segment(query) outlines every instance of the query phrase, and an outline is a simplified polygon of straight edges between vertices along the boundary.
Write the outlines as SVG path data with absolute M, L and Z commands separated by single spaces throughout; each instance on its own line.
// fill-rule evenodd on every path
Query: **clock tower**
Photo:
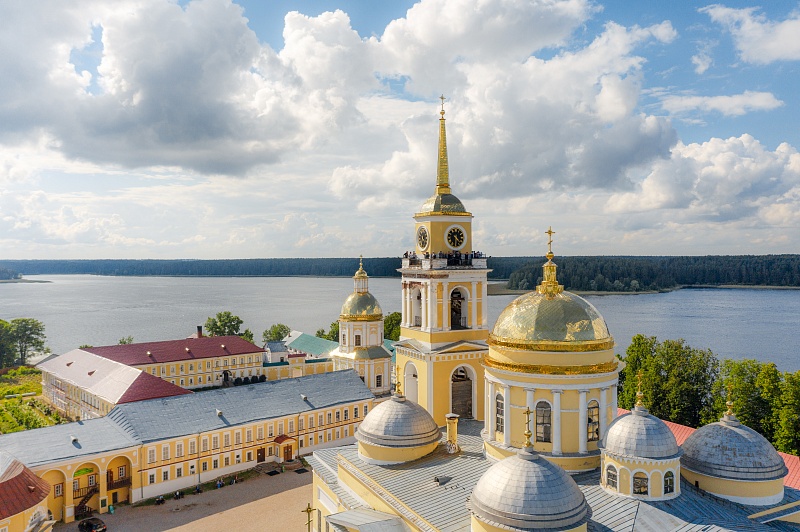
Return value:
M 487 258 L 474 247 L 472 235 L 472 215 L 452 192 L 450 185 L 446 138 L 444 102 L 443 96 L 440 114 L 437 177 L 435 191 L 414 216 L 415 250 L 402 259 L 402 317 L 400 341 L 396 345 L 396 377 L 406 397 L 426 408 L 440 426 L 445 424 L 445 415 L 452 412 L 467 418 L 483 419 L 483 393 L 477 393 L 483 378 L 482 358 L 488 353 L 487 290 Z

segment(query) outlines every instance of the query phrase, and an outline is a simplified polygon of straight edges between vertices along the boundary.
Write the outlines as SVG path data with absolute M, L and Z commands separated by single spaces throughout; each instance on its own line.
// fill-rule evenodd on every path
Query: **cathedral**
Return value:
M 600 312 L 589 302 L 559 285 L 550 229 L 542 283 L 504 308 L 490 332 L 487 313 L 487 260 L 473 242 L 472 215 L 451 190 L 443 107 L 439 121 L 438 163 L 435 192 L 413 217 L 416 248 L 402 257 L 402 336 L 396 344 L 395 393 L 372 409 L 357 427 L 354 444 L 314 451 L 309 460 L 314 470 L 312 527 L 317 531 L 461 531 L 484 532 L 551 530 L 799 530 L 800 491 L 783 485 L 788 468 L 768 440 L 739 422 L 730 407 L 720 421 L 697 429 L 680 446 L 668 424 L 647 412 L 641 391 L 630 413 L 617 408 L 617 385 L 624 363 L 614 356 L 615 343 Z M 340 352 L 354 339 L 344 304 Z M 380 314 L 378 302 L 359 323 L 368 324 Z

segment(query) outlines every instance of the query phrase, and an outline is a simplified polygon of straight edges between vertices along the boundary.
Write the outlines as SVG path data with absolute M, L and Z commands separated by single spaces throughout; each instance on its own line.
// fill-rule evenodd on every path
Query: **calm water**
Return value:
M 173 339 L 188 336 L 210 316 L 227 309 L 241 317 L 259 342 L 263 329 L 280 321 L 295 329 L 312 333 L 336 320 L 342 303 L 352 290 L 352 278 L 280 278 L 110 277 L 79 275 L 34 276 L 30 279 L 52 281 L 48 283 L 0 284 L 0 318 L 33 317 L 45 323 L 49 346 L 59 354 L 83 345 L 114 345 L 121 337 L 132 335 L 136 342 Z M 621 353 L 636 333 L 655 335 L 661 339 L 685 338 L 692 347 L 709 348 L 720 358 L 754 358 L 775 362 L 781 370 L 796 371 L 800 368 L 800 290 L 742 290 L 709 289 L 631 296 L 587 296 L 605 318 Z M 371 278 L 369 287 L 387 313 L 400 310 L 400 280 Z M 515 296 L 491 296 L 489 303 L 489 316 L 492 321 Z

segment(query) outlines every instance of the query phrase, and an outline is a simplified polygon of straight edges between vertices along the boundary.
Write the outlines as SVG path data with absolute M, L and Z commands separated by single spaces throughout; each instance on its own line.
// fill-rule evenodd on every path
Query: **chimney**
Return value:
M 447 439 L 446 446 L 448 454 L 453 454 L 459 451 L 460 449 L 458 445 L 458 423 L 459 415 L 452 413 L 448 413 L 446 416 L 446 433 Z
M 203 336 L 203 327 L 202 325 L 198 325 L 197 328 L 197 338 L 202 338 Z

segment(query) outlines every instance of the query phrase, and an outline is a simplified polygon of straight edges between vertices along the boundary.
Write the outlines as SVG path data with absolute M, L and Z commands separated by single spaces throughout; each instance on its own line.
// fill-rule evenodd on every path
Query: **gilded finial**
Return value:
M 541 283 L 537 288 L 537 292 L 545 295 L 548 299 L 552 299 L 555 295 L 563 292 L 563 285 L 558 284 L 556 273 L 557 268 L 556 264 L 551 261 L 554 256 L 552 249 L 552 235 L 556 233 L 550 228 L 544 233 L 548 235 L 548 251 L 546 256 L 548 260 L 543 266 L 543 279 Z
M 446 99 L 443 95 L 440 98 L 442 107 L 441 112 L 438 151 L 437 180 L 436 189 L 436 194 L 450 194 L 451 190 L 449 183 L 449 168 L 447 152 L 444 103 Z
M 525 439 L 524 448 L 528 448 L 533 446 L 531 439 L 532 433 L 530 429 L 530 416 L 532 412 L 529 407 L 523 412 L 526 417 L 526 429 L 524 433 Z
M 443 118 L 445 114 L 444 106 L 444 102 L 445 102 L 447 98 L 443 96 L 443 94 L 439 97 L 442 103 L 441 104 L 442 107 L 440 113 L 441 117 Z
M 362 270 L 363 270 L 363 254 L 359 256 L 360 261 L 359 262 L 359 269 Z
M 635 405 L 635 406 L 639 407 L 643 407 L 644 405 L 642 400 L 644 396 L 641 389 L 642 387 L 642 383 L 643 373 L 640 369 L 637 373 L 637 391 L 636 395 L 637 399 Z
M 733 416 L 734 414 L 732 407 L 733 407 L 732 394 L 733 387 L 733 383 L 729 382 L 727 385 L 727 400 L 726 402 L 727 410 L 725 414 L 727 416 Z

